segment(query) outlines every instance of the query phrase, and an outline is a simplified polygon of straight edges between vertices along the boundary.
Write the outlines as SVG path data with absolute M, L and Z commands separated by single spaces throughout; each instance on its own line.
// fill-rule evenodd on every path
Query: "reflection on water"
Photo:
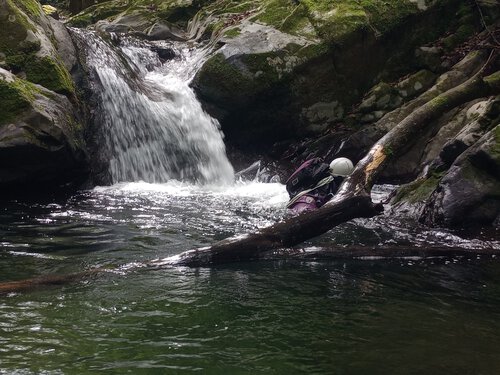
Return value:
M 204 269 L 169 268 L 161 270 L 136 269 L 122 275 L 112 274 L 71 285 L 0 297 L 0 373 L 39 374 L 94 373 L 229 373 L 408 374 L 499 373 L 500 365 L 497 349 L 500 339 L 500 264 L 494 259 L 484 257 L 473 260 L 453 259 L 316 262 L 277 261 L 236 264 Z M 174 182 L 162 185 L 139 183 L 117 185 L 83 192 L 64 201 L 43 203 L 6 202 L 0 211 L 0 279 L 10 280 L 44 274 L 72 272 L 100 265 L 114 266 L 164 257 L 238 233 L 268 225 L 285 216 L 286 191 L 282 185 L 248 183 L 225 188 L 197 187 Z M 499 246 L 497 239 L 468 241 L 455 233 L 427 230 L 387 217 L 371 220 L 358 220 L 335 229 L 310 243 L 318 247 L 331 242 L 373 244 L 415 243 L 421 246 L 432 240 L 434 244 L 460 246 Z

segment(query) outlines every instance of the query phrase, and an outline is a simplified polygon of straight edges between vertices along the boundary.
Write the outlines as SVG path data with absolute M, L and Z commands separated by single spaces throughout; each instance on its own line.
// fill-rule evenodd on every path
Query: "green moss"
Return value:
M 130 8 L 129 5 L 129 1 L 118 1 L 109 1 L 91 6 L 83 11 L 72 17 L 68 20 L 67 24 L 74 27 L 86 27 L 100 20 L 111 19 Z
M 441 94 L 430 101 L 429 103 L 431 106 L 438 107 L 445 105 L 448 101 L 448 99 L 446 96 L 446 95 Z
M 13 0 L 14 3 L 27 14 L 29 18 L 35 19 L 39 18 L 42 12 L 41 6 L 37 0 Z
M 11 121 L 28 108 L 30 107 L 35 98 L 35 93 L 40 92 L 33 84 L 17 78 L 12 82 L 8 82 L 0 78 L 0 103 L 3 103 L 0 107 L 0 126 Z
M 22 71 L 25 65 L 28 58 L 29 57 L 25 54 L 17 54 L 13 55 L 10 55 L 6 57 L 5 61 L 9 68 L 12 72 L 17 74 L 18 72 Z
M 249 77 L 244 75 L 236 68 L 233 65 L 229 64 L 223 55 L 219 53 L 208 60 L 203 66 L 199 75 L 203 81 L 201 86 L 215 88 L 218 92 L 213 94 L 220 99 L 225 99 L 227 96 L 232 97 L 234 92 L 234 88 L 238 86 L 238 93 L 242 95 L 252 95 L 256 90 L 255 84 Z
M 500 71 L 498 71 L 484 78 L 484 80 L 492 89 L 496 90 L 500 89 Z
M 396 203 L 404 201 L 412 204 L 416 203 L 423 202 L 428 199 L 437 187 L 442 178 L 442 174 L 435 173 L 426 178 L 418 179 L 399 188 L 397 193 L 394 199 L 393 198 L 393 203 Z
M 307 6 L 295 3 L 289 0 L 272 0 L 263 3 L 262 11 L 251 20 L 257 21 L 272 26 L 281 31 L 296 35 L 300 34 L 303 35 L 308 33 L 303 30 L 310 25 Z
M 225 37 L 230 38 L 234 38 L 241 34 L 241 30 L 238 28 L 231 28 L 233 29 L 226 30 L 224 34 Z
M 0 34 L 0 50 L 4 52 L 8 52 L 12 50 L 18 50 L 20 42 L 25 40 L 28 34 L 28 30 L 35 32 L 36 28 L 29 19 L 17 6 L 12 0 L 7 0 L 6 5 L 7 12 L 0 16 L 0 24 L 4 30 Z
M 40 41 L 32 42 L 28 41 L 24 41 L 19 44 L 19 48 L 15 51 L 10 49 L 10 54 L 7 55 L 5 60 L 9 68 L 12 72 L 17 73 L 24 70 L 27 63 L 30 59 L 35 58 L 35 54 L 40 48 Z
M 388 147 L 384 147 L 382 151 L 383 151 L 384 154 L 390 157 L 394 154 L 394 153 L 393 149 L 389 146 Z
M 93 24 L 94 20 L 92 14 L 90 13 L 79 13 L 79 14 L 70 18 L 67 23 L 70 26 L 74 27 L 83 28 Z
M 305 60 L 310 60 L 327 55 L 331 53 L 330 46 L 326 43 L 319 43 L 317 44 L 311 44 L 301 48 L 296 52 L 296 56 Z
M 41 85 L 53 91 L 67 95 L 73 94 L 75 90 L 73 82 L 66 68 L 59 62 L 49 57 L 45 57 L 41 58 L 34 58 L 27 62 L 24 69 L 28 80 Z

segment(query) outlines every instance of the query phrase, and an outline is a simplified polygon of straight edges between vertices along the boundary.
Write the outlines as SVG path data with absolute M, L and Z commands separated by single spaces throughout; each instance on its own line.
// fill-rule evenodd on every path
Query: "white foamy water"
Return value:
M 204 112 L 188 83 L 205 55 L 205 51 L 201 49 L 196 52 L 185 49 L 178 49 L 179 56 L 164 65 L 157 54 L 133 41 L 121 40 L 118 47 L 103 40 L 92 32 L 77 30 L 76 34 L 87 44 L 86 61 L 91 70 L 95 85 L 94 90 L 99 98 L 98 126 L 102 136 L 100 142 L 109 164 L 109 171 L 113 183 L 128 181 L 143 181 L 159 183 L 175 179 L 201 183 L 227 184 L 233 181 L 234 171 L 226 156 L 222 134 L 217 121 Z

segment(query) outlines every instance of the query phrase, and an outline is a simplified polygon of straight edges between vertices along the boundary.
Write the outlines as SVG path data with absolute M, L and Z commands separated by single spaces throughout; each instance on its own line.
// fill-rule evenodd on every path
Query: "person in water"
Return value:
M 309 161 L 305 163 L 291 176 L 287 182 L 287 189 L 289 193 L 290 199 L 287 205 L 288 209 L 295 213 L 314 210 L 322 206 L 332 198 L 337 192 L 344 179 L 352 173 L 354 169 L 354 164 L 347 158 L 341 157 L 335 159 L 329 164 L 314 162 L 304 167 Z M 306 182 L 301 185 L 301 191 L 297 192 L 288 186 L 293 182 L 297 184 L 296 180 L 301 179 Z M 302 167 L 302 173 L 300 172 Z

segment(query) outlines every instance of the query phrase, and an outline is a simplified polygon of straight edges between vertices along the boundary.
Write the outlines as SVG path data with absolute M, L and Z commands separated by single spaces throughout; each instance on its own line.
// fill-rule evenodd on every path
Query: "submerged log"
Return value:
M 367 260 L 409 258 L 417 258 L 421 259 L 434 258 L 449 258 L 453 257 L 468 258 L 476 258 L 479 256 L 496 257 L 500 255 L 500 249 L 496 248 L 469 248 L 454 246 L 430 246 L 420 247 L 408 245 L 380 246 L 356 246 L 351 245 L 343 247 L 329 247 L 297 249 L 282 249 L 270 251 L 262 254 L 261 260 L 285 260 L 318 261 L 355 259 Z
M 16 281 L 0 283 L 0 295 L 10 293 L 20 292 L 39 288 L 43 287 L 64 285 L 80 281 L 92 276 L 107 271 L 104 269 L 98 268 L 88 270 L 76 273 L 57 275 L 50 275 Z
M 202 248 L 188 251 L 172 258 L 174 264 L 195 267 L 223 263 L 258 259 L 262 253 L 273 249 L 290 247 L 299 244 L 308 239 L 313 238 L 328 231 L 333 227 L 359 217 L 372 217 L 382 212 L 384 208 L 379 204 L 373 204 L 369 196 L 362 195 L 351 197 L 315 211 L 305 213 L 259 230 L 254 233 L 233 237 L 220 241 L 210 247 Z

